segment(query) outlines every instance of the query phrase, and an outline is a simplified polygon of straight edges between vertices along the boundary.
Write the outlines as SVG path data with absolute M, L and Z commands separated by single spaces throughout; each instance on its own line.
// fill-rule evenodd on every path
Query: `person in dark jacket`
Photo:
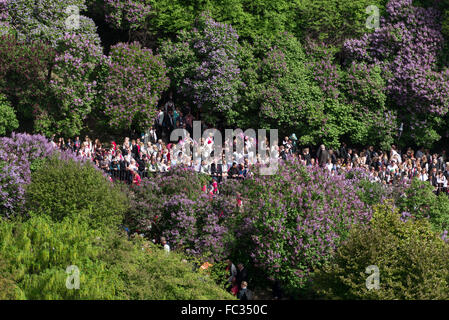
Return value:
M 330 156 L 328 150 L 326 150 L 324 145 L 322 144 L 320 147 L 320 148 L 317 153 L 317 157 L 319 161 L 319 165 L 322 167 L 324 167 L 328 161 L 328 160 Z
M 237 163 L 235 162 L 233 162 L 233 164 L 231 168 L 229 169 L 228 173 L 228 177 L 231 178 L 235 179 L 238 178 L 239 174 L 239 170 L 237 166 Z
M 240 300 L 253 300 L 253 295 L 252 291 L 247 288 L 247 284 L 248 285 L 246 281 L 243 281 L 241 285 L 241 290 L 238 292 L 237 297 Z
M 273 299 L 276 300 L 282 299 L 283 293 L 282 294 L 282 289 L 279 279 L 278 281 L 277 279 L 273 281 L 272 290 Z
M 311 164 L 311 156 L 309 152 L 309 148 L 304 148 L 303 153 L 303 158 L 306 162 L 306 164 L 307 166 Z
M 236 279 L 238 287 L 241 287 L 242 282 L 245 281 L 247 282 L 248 280 L 248 274 L 247 270 L 242 263 L 239 263 L 237 266 L 237 272 Z

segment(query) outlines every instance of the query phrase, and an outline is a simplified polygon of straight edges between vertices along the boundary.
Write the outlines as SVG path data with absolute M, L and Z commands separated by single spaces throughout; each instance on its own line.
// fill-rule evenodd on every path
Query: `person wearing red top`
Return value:
M 137 172 L 137 171 L 132 170 L 133 180 L 133 184 L 138 185 L 136 186 L 140 186 L 141 179 L 140 175 Z
M 213 192 L 214 194 L 218 194 L 219 193 L 218 190 L 218 184 L 216 180 L 213 180 L 212 187 L 213 185 Z
M 236 198 L 238 211 L 241 212 L 243 207 L 241 195 L 240 193 L 237 193 L 237 197 Z

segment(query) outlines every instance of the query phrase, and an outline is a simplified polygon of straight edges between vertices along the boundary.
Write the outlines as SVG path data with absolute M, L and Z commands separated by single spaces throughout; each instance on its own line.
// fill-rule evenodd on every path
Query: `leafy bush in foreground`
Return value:
M 5 298 L 11 298 L 14 291 L 23 293 L 18 297 L 29 299 L 231 299 L 230 295 L 220 289 L 206 276 L 192 271 L 191 265 L 182 261 L 182 257 L 174 253 L 166 254 L 163 250 L 140 238 L 129 241 L 125 236 L 105 230 L 99 231 L 90 228 L 82 213 L 73 213 L 59 222 L 52 221 L 49 216 L 30 213 L 31 218 L 25 221 L 13 220 L 0 222 L 0 256 L 5 261 L 1 275 L 7 279 L 0 278 L 0 288 L 7 288 L 9 293 L 2 293 Z M 80 285 L 78 290 L 66 288 L 67 273 L 66 268 L 71 265 L 78 266 L 80 273 Z
M 61 221 L 64 217 L 69 215 L 73 212 L 78 212 L 82 210 L 87 210 L 91 225 L 96 226 L 116 226 L 122 222 L 123 215 L 127 208 L 127 196 L 120 190 L 119 186 L 114 185 L 104 176 L 100 170 L 96 169 L 92 163 L 86 162 L 79 162 L 73 159 L 62 160 L 54 155 L 42 166 L 32 174 L 32 182 L 26 188 L 27 207 L 37 213 L 46 214 L 50 215 L 55 221 Z
M 352 229 L 349 237 L 336 252 L 335 256 L 319 271 L 315 278 L 315 290 L 325 298 L 336 299 L 449 299 L 449 245 L 439 238 L 438 234 L 432 232 L 429 223 L 424 220 L 410 220 L 406 222 L 401 221 L 398 211 L 392 208 L 391 205 L 385 204 L 377 207 L 374 211 L 371 223 L 367 226 L 357 226 Z M 364 272 L 369 265 L 375 265 L 379 268 L 380 276 L 379 289 L 367 290 L 366 285 L 366 280 L 369 275 Z

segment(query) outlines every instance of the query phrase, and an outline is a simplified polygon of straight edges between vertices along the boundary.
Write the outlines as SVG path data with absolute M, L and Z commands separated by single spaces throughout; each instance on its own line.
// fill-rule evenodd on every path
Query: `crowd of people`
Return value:
M 366 171 L 371 181 L 390 185 L 410 181 L 414 178 L 431 183 L 437 194 L 448 193 L 449 165 L 445 149 L 440 154 L 431 152 L 427 149 L 419 148 L 416 152 L 409 147 L 402 155 L 394 144 L 389 152 L 375 151 L 373 146 L 360 150 L 352 149 L 343 144 L 341 148 L 334 150 L 321 145 L 316 152 L 311 152 L 310 148 L 300 148 L 295 134 L 285 137 L 280 144 L 270 146 L 266 138 L 266 154 L 255 153 L 256 138 L 243 136 L 242 140 L 238 137 L 226 140 L 221 154 L 214 154 L 214 138 L 212 134 L 206 138 L 201 138 L 200 143 L 195 142 L 188 133 L 175 143 L 165 142 L 157 134 L 158 128 L 152 127 L 147 133 L 136 139 L 125 138 L 122 144 L 118 145 L 115 141 L 110 141 L 106 146 L 97 139 L 92 141 L 87 135 L 82 142 L 78 136 L 74 140 L 68 139 L 66 143 L 63 138 L 52 142 L 57 148 L 73 150 L 77 155 L 91 160 L 113 179 L 125 180 L 130 183 L 140 184 L 141 179 L 157 173 L 164 172 L 181 163 L 200 173 L 208 174 L 212 177 L 210 186 L 203 191 L 218 193 L 218 184 L 226 179 L 244 179 L 251 176 L 253 165 L 262 164 L 267 165 L 272 157 L 285 159 L 296 156 L 304 166 L 321 166 L 334 175 L 356 168 Z M 239 141 L 243 142 L 243 148 L 235 148 Z
M 90 159 L 100 168 L 109 174 L 112 179 L 118 179 L 139 185 L 141 179 L 160 172 L 164 172 L 181 163 L 198 172 L 210 175 L 213 179 L 205 192 L 218 193 L 216 184 L 226 179 L 243 179 L 253 175 L 252 168 L 255 164 L 267 165 L 272 158 L 296 157 L 306 166 L 318 166 L 326 168 L 332 175 L 341 173 L 356 168 L 366 171 L 371 181 L 387 184 L 394 184 L 402 182 L 408 182 L 415 177 L 422 181 L 429 181 L 435 189 L 435 193 L 448 192 L 449 164 L 445 149 L 439 154 L 420 148 L 416 152 L 409 147 L 403 154 L 393 145 L 389 151 L 374 150 L 373 146 L 360 150 L 349 148 L 344 144 L 339 149 L 328 149 L 322 144 L 316 151 L 306 147 L 300 148 L 295 134 L 285 137 L 281 143 L 270 146 L 265 138 L 265 154 L 256 149 L 258 143 L 257 138 L 241 136 L 243 140 L 243 149 L 236 138 L 226 140 L 221 154 L 214 154 L 213 146 L 214 138 L 212 134 L 198 142 L 192 139 L 194 121 L 199 119 L 199 113 L 195 118 L 189 105 L 175 106 L 171 91 L 166 102 L 157 110 L 154 124 L 146 133 L 135 139 L 125 138 L 120 146 L 114 141 L 104 144 L 97 139 L 92 141 L 87 135 L 82 142 L 79 137 L 65 141 L 62 137 L 52 143 L 63 149 L 71 149 L 82 157 Z M 174 129 L 185 129 L 186 134 L 175 143 L 170 142 L 170 136 Z

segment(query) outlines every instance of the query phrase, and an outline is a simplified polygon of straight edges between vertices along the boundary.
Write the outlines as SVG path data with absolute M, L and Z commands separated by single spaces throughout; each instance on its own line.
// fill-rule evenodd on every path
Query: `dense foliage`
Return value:
M 386 88 L 389 96 L 394 102 L 394 109 L 404 112 L 402 119 L 409 128 L 408 135 L 419 145 L 425 144 L 430 145 L 440 138 L 436 130 L 441 124 L 441 116 L 446 114 L 449 109 L 449 69 L 445 68 L 441 69 L 438 65 L 438 58 L 444 43 L 441 30 L 440 13 L 436 8 L 422 8 L 414 7 L 411 0 L 398 0 L 389 2 L 386 7 L 386 16 L 381 18 L 381 27 L 372 33 L 366 34 L 361 39 L 349 40 L 344 44 L 348 59 L 365 62 L 370 67 L 376 66 L 382 70 L 383 76 L 387 81 Z
M 435 195 L 433 187 L 429 184 L 415 179 L 412 183 L 410 187 L 405 190 L 404 196 L 399 198 L 397 202 L 397 206 L 405 219 L 413 218 L 414 219 L 428 219 L 430 223 L 435 231 L 442 232 L 445 230 L 449 230 L 449 199 L 445 194 Z
M 253 180 L 246 180 L 241 186 L 241 192 L 245 199 L 239 243 L 240 249 L 250 253 L 252 262 L 268 276 L 280 280 L 287 289 L 297 289 L 305 287 L 309 284 L 310 275 L 331 257 L 332 252 L 347 235 L 351 226 L 356 223 L 364 224 L 371 218 L 371 210 L 357 197 L 357 189 L 356 178 L 350 180 L 342 176 L 332 176 L 320 168 L 305 168 L 295 161 L 289 161 L 281 165 L 276 175 L 258 177 Z
M 205 120 L 215 122 L 224 115 L 228 118 L 232 116 L 229 112 L 238 100 L 238 90 L 241 85 L 239 63 L 240 46 L 238 42 L 238 36 L 232 26 L 216 22 L 211 18 L 203 14 L 191 31 L 182 31 L 177 37 L 176 42 L 168 41 L 162 45 L 161 52 L 170 69 L 169 75 L 172 80 L 172 88 L 176 90 L 201 111 Z
M 25 186 L 31 182 L 31 169 L 33 165 L 51 155 L 55 152 L 55 149 L 44 136 L 38 135 L 19 134 L 13 133 L 11 137 L 0 137 L 0 216 L 7 217 L 20 213 L 24 204 L 25 198 Z
M 399 143 L 432 147 L 442 139 L 449 139 L 448 122 L 449 97 L 448 6 L 444 1 L 380 0 L 375 1 L 359 0 L 348 3 L 342 0 L 311 1 L 259 1 L 253 3 L 246 0 L 204 1 L 193 3 L 183 1 L 111 0 L 73 0 L 63 3 L 56 1 L 3 0 L 0 21 L 0 93 L 5 94 L 16 114 L 21 131 L 36 132 L 49 136 L 54 133 L 71 136 L 89 131 L 103 131 L 112 123 L 111 133 L 144 129 L 152 122 L 159 103 L 163 104 L 171 90 L 176 106 L 190 105 L 192 112 L 213 126 L 278 127 L 282 134 L 296 133 L 301 145 L 324 143 L 335 148 L 342 142 L 364 145 L 371 144 L 385 149 L 399 138 L 398 130 L 402 122 L 404 130 Z M 378 10 L 379 28 L 372 28 Z M 95 23 L 102 25 L 98 31 Z
M 178 168 L 168 173 L 144 180 L 141 187 L 134 188 L 131 197 L 131 207 L 126 220 L 132 229 L 144 234 L 150 239 L 157 239 L 161 236 L 165 236 L 174 248 L 183 248 L 190 254 L 196 257 L 203 257 L 215 261 L 222 261 L 229 255 L 232 236 L 231 226 L 232 214 L 236 208 L 231 199 L 210 196 L 202 191 L 203 185 L 208 184 L 208 177 L 199 175 L 190 169 Z
M 54 50 L 47 45 L 39 42 L 25 43 L 19 41 L 11 35 L 0 36 L 0 92 L 4 94 L 12 104 L 12 107 L 16 110 L 17 116 L 22 125 L 27 122 L 27 126 L 39 133 L 39 127 L 36 123 L 41 115 L 45 110 L 45 107 L 51 105 L 53 100 L 50 88 L 48 86 L 48 69 L 56 54 Z
M 156 109 L 161 93 L 169 86 L 169 80 L 166 75 L 165 65 L 159 55 L 153 55 L 152 50 L 144 48 L 137 42 L 129 44 L 125 43 L 119 43 L 111 48 L 109 67 L 106 78 L 104 88 L 104 95 L 105 113 L 110 120 L 110 124 L 119 127 L 129 128 L 133 125 L 142 130 L 153 124 L 154 117 L 156 116 Z
M 15 111 L 11 106 L 9 102 L 6 98 L 5 96 L 0 94 L 0 135 L 4 135 L 18 128 L 19 123 L 16 117 Z
M 26 221 L 0 222 L 0 257 L 5 263 L 1 265 L 7 278 L 4 280 L 0 278 L 0 285 L 10 288 L 8 292 L 1 291 L 8 297 L 15 293 L 15 298 L 28 299 L 230 299 L 229 295 L 214 285 L 212 281 L 192 270 L 190 265 L 181 261 L 182 257 L 175 254 L 166 255 L 161 249 L 138 238 L 130 241 L 124 236 L 108 231 L 92 229 L 83 217 L 86 213 L 73 211 L 59 222 L 52 221 L 49 215 L 31 213 L 31 217 Z M 73 265 L 78 267 L 80 276 L 79 289 L 68 289 L 65 284 L 69 276 L 66 272 L 66 268 Z M 15 283 L 17 287 L 14 292 L 14 287 L 7 287 Z
M 448 299 L 449 295 L 448 283 L 449 279 L 449 249 L 448 244 L 439 238 L 438 234 L 433 233 L 428 222 L 423 220 L 403 222 L 396 210 L 387 204 L 377 207 L 374 211 L 370 225 L 353 227 L 347 240 L 336 252 L 335 256 L 319 273 L 315 279 L 315 289 L 325 297 L 334 299 Z M 369 275 L 365 273 L 366 268 L 372 265 L 379 267 L 379 290 L 373 289 L 369 290 L 366 286 L 366 280 Z
M 56 151 L 46 138 L 56 134 L 69 138 L 87 133 L 96 135 L 144 132 L 153 122 L 157 113 L 170 98 L 177 109 L 188 105 L 195 116 L 215 127 L 278 128 L 281 135 L 297 134 L 299 147 L 323 144 L 335 150 L 342 142 L 389 150 L 392 144 L 430 147 L 447 144 L 449 136 L 449 2 L 433 0 L 310 0 L 296 1 L 247 0 L 199 1 L 170 0 L 0 0 L 0 137 L 0 154 L 0 299 L 193 299 L 230 298 L 205 274 L 193 273 L 191 261 L 214 263 L 213 279 L 223 285 L 225 259 L 246 263 L 251 273 L 250 282 L 263 285 L 267 278 L 278 280 L 292 293 L 310 289 L 326 298 L 379 299 L 448 299 L 448 251 L 449 201 L 445 195 L 436 196 L 430 185 L 416 181 L 393 188 L 373 183 L 357 171 L 333 177 L 326 170 L 304 167 L 293 161 L 282 162 L 276 175 L 255 177 L 244 181 L 228 181 L 221 185 L 219 196 L 201 191 L 209 178 L 182 167 L 142 181 L 140 186 L 115 185 L 91 164 L 67 152 Z M 364 268 L 375 263 L 381 271 L 381 290 L 366 290 Z M 73 263 L 81 267 L 81 290 L 67 290 L 65 268 Z M 173 251 L 168 255 L 147 240 L 158 240 L 165 235 Z M 117 232 L 123 222 L 132 232 L 145 235 L 129 239 Z M 372 28 L 366 23 L 376 18 L 366 8 L 379 8 L 379 28 Z M 239 192 L 244 206 L 236 205 Z M 16 130 L 30 134 L 10 133 Z
M 27 208 L 39 214 L 47 214 L 56 221 L 60 221 L 72 212 L 85 212 L 89 221 L 94 227 L 107 226 L 118 226 L 123 219 L 123 215 L 127 207 L 127 200 L 125 195 L 121 191 L 117 185 L 113 185 L 94 165 L 88 162 L 79 161 L 70 158 L 64 159 L 55 156 L 50 158 L 35 171 L 31 176 L 31 182 L 26 188 Z

